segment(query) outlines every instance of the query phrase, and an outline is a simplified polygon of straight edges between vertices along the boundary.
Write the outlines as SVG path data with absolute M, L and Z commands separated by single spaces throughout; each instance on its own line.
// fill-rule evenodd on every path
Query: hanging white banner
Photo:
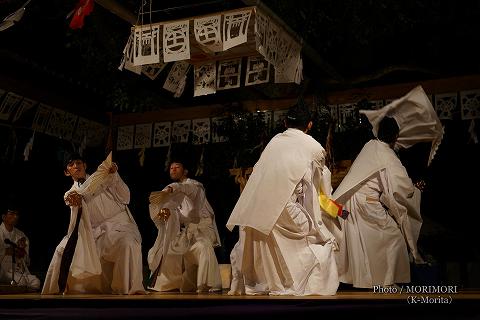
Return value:
M 137 124 L 135 127 L 135 131 L 134 148 L 150 148 L 151 146 L 152 124 L 150 123 L 148 124 Z
M 208 17 L 196 19 L 194 21 L 194 28 L 195 38 L 198 43 L 201 49 L 208 53 L 211 52 L 218 52 L 223 51 L 223 46 L 221 32 L 221 17 L 222 16 L 218 15 Z
M 198 96 L 216 93 L 216 62 L 210 63 L 198 66 L 195 66 L 194 73 L 194 96 Z
M 168 62 L 184 60 L 190 59 L 189 31 L 189 20 L 186 20 L 177 22 L 165 24 L 163 26 L 163 46 L 164 62 Z
M 170 138 L 171 134 L 172 124 L 171 122 L 159 122 L 154 124 L 154 130 L 153 147 L 157 147 L 168 146 L 170 145 Z
M 241 63 L 241 58 L 237 59 L 220 61 L 218 66 L 217 85 L 217 90 L 231 89 L 240 87 Z
M 251 10 L 245 10 L 232 13 L 224 14 L 223 31 L 223 50 L 227 50 L 233 47 L 241 44 L 247 41 L 248 28 L 251 15 Z
M 161 54 L 160 39 L 160 25 L 156 24 L 150 24 L 148 25 L 138 26 L 134 28 L 134 38 L 133 63 L 135 66 L 142 65 L 159 63 Z

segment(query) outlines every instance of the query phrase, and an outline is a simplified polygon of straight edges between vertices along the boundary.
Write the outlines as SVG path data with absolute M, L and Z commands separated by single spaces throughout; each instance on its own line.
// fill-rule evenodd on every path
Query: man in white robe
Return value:
M 6 213 L 2 214 L 2 224 L 0 224 L 0 283 L 5 284 L 11 284 L 20 286 L 24 286 L 32 290 L 40 290 L 40 281 L 36 276 L 31 274 L 28 268 L 30 262 L 29 251 L 30 243 L 28 237 L 21 231 L 15 227 L 18 221 L 18 211 L 9 209 Z M 12 258 L 15 254 L 15 264 L 12 266 Z M 14 277 L 12 280 L 12 268 Z
M 342 227 L 344 239 L 340 243 L 340 250 L 337 254 L 340 277 L 340 282 L 351 283 L 354 287 L 365 288 L 370 288 L 376 285 L 387 286 L 399 283 L 410 283 L 410 269 L 408 247 L 415 258 L 420 259 L 416 243 L 422 221 L 420 215 L 420 194 L 410 179 L 405 168 L 400 161 L 391 146 L 396 140 L 398 133 L 398 125 L 395 134 L 387 138 L 383 132 L 387 126 L 383 126 L 389 119 L 394 122 L 393 118 L 385 118 L 380 124 L 378 139 L 372 140 L 366 144 L 354 162 L 348 173 L 334 194 L 334 198 L 340 203 L 345 204 L 345 208 L 350 212 L 349 217 L 343 222 Z M 411 224 L 409 217 L 415 218 L 416 225 Z M 352 187 L 345 190 L 346 183 Z M 352 185 L 351 180 L 360 180 Z
M 206 198 L 204 187 L 200 182 L 187 177 L 189 171 L 184 167 L 185 161 L 177 159 L 170 163 L 170 177 L 175 182 L 170 184 L 160 192 L 152 193 L 149 207 L 151 219 L 158 229 L 157 239 L 148 253 L 148 262 L 151 273 L 150 282 L 148 288 L 157 291 L 179 290 L 183 292 L 204 292 L 221 291 L 222 285 L 219 266 L 213 247 L 221 246 L 213 210 Z
M 324 222 L 332 218 L 323 214 L 319 202 L 319 194 L 331 195 L 330 172 L 325 165 L 325 150 L 316 140 L 306 133 L 312 125 L 310 112 L 302 102 L 289 109 L 286 121 L 287 130 L 277 135 L 269 142 L 255 166 L 251 175 L 227 223 L 227 229 L 232 230 L 234 226 L 239 226 L 239 240 L 231 252 L 232 276 L 230 295 L 334 295 L 339 285 L 337 270 L 333 252 L 337 245 L 334 236 L 327 228 Z
M 131 294 L 144 293 L 142 265 L 141 236 L 134 220 L 127 206 L 130 200 L 130 191 L 117 172 L 118 166 L 111 161 L 111 154 L 102 164 L 92 176 L 86 174 L 86 164 L 81 156 L 74 153 L 67 162 L 64 171 L 66 176 L 71 176 L 74 182 L 70 190 L 66 192 L 64 197 L 66 204 L 71 207 L 71 218 L 67 234 L 57 247 L 47 272 L 42 294 L 71 293 L 98 293 Z M 61 275 L 62 256 L 70 238 L 75 236 L 78 231 L 78 240 L 75 246 L 73 258 L 69 266 L 66 287 L 63 292 L 58 280 Z
M 377 138 L 368 142 L 358 155 L 348 173 L 334 193 L 334 199 L 345 207 L 350 213 L 349 217 L 341 222 L 343 235 L 336 257 L 339 271 L 340 281 L 361 288 L 371 288 L 376 285 L 386 286 L 410 282 L 410 261 L 419 264 L 424 262 L 416 246 L 422 223 L 420 212 L 420 190 L 414 186 L 405 168 L 393 149 L 400 146 L 407 148 L 418 142 L 432 141 L 432 147 L 428 162 L 430 163 L 442 139 L 443 129 L 428 97 L 420 86 L 415 88 L 406 95 L 381 109 L 361 112 L 366 114 L 373 127 L 373 131 Z

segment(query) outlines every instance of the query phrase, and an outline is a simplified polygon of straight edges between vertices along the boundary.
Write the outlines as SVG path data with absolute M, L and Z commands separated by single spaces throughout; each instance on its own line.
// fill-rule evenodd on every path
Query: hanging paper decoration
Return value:
M 218 15 L 208 17 L 196 19 L 194 21 L 194 32 L 196 41 L 200 44 L 201 49 L 208 53 L 213 52 L 218 52 L 223 51 L 223 46 L 220 29 L 221 25 L 221 17 L 222 16 Z
M 29 110 L 35 106 L 38 102 L 34 100 L 26 98 L 24 98 L 21 102 L 14 115 L 12 122 L 15 122 L 21 118 L 23 114 L 24 114 Z
M 223 134 L 226 130 L 226 121 L 229 119 L 225 117 L 215 117 L 211 119 L 211 126 L 212 142 L 215 143 L 225 142 L 228 141 L 228 137 Z
M 267 52 L 275 53 L 274 57 L 270 54 L 272 61 L 269 61 L 275 66 L 276 74 L 276 84 L 278 79 L 283 82 L 291 82 L 300 83 L 302 71 L 303 66 L 300 55 L 301 45 L 285 32 L 276 26 L 272 33 L 276 35 L 276 39 L 269 41 L 269 45 L 267 49 Z M 273 27 L 273 24 L 269 25 Z
M 25 11 L 25 7 L 29 4 L 31 0 L 28 0 L 19 9 L 5 17 L 1 23 L 0 24 L 0 31 L 3 31 L 9 28 L 20 21 L 21 20 L 23 16 Z
M 135 128 L 134 148 L 148 148 L 152 145 L 151 144 L 152 124 L 151 123 L 147 124 L 137 124 Z
M 153 147 L 159 147 L 166 146 L 170 145 L 170 141 L 171 127 L 172 127 L 171 122 L 160 122 L 154 124 L 154 132 L 153 143 Z
M 175 91 L 174 96 L 175 98 L 179 98 L 182 95 L 186 85 L 187 76 L 189 68 L 188 68 L 186 73 L 181 77 L 176 90 Z
M 455 110 L 457 106 L 457 93 L 443 93 L 445 94 L 441 94 L 435 95 L 435 109 L 439 119 L 453 119 L 453 113 Z
M 283 73 L 275 69 L 275 71 L 274 76 L 275 74 L 274 81 L 276 83 L 289 83 L 293 82 L 293 80 Z
M 0 120 L 8 120 L 18 104 L 19 104 L 23 97 L 14 93 L 10 92 L 6 95 L 0 106 Z
M 177 22 L 165 24 L 163 26 L 163 44 L 164 62 L 168 62 L 191 59 L 190 58 L 189 31 L 189 20 L 186 20 Z
M 141 74 L 142 69 L 142 65 L 137 65 L 139 66 L 134 65 L 134 33 L 133 30 L 128 39 L 125 47 L 123 51 L 123 55 L 121 63 L 118 69 L 121 70 L 124 68 L 137 74 Z
M 134 48 L 133 63 L 135 66 L 142 65 L 160 63 L 160 55 L 161 50 L 160 43 L 160 25 L 149 24 L 145 26 L 138 26 L 134 28 Z
M 303 79 L 304 79 L 303 74 L 303 60 L 301 56 L 299 56 L 298 63 L 295 72 L 295 76 L 294 81 L 296 84 L 300 84 Z
M 268 26 L 265 37 L 266 37 L 265 41 L 264 53 L 261 52 L 265 59 L 270 63 L 277 69 L 277 64 L 278 48 L 277 43 L 278 45 L 281 28 L 271 21 L 269 21 Z
M 188 71 L 190 66 L 188 62 L 182 61 L 177 61 L 173 66 L 170 71 L 164 84 L 163 88 L 173 93 L 175 93 L 179 87 L 179 85 L 182 80 L 186 75 Z
M 257 51 L 263 56 L 264 62 L 259 58 L 249 58 L 248 62 L 245 85 L 251 85 L 269 82 L 270 64 L 275 67 L 275 83 L 295 83 L 300 84 L 303 79 L 303 61 L 300 54 L 302 45 L 282 27 L 278 25 L 255 7 L 255 38 Z M 151 79 L 155 79 L 164 67 L 153 62 L 149 58 L 155 48 L 156 28 L 163 24 L 162 46 L 163 62 L 190 60 L 190 20 L 183 20 L 152 25 L 136 27 L 124 50 L 124 57 L 119 69 L 127 69 L 137 73 L 143 72 Z M 247 42 L 252 9 L 239 10 L 221 14 L 192 19 L 193 23 L 192 31 L 195 37 L 195 47 L 204 51 L 207 55 L 196 52 L 196 56 L 192 58 L 196 66 L 205 63 L 205 57 L 234 47 Z M 220 90 L 240 87 L 241 62 L 243 58 L 234 58 L 239 61 L 237 70 L 237 63 L 227 66 L 225 61 L 220 63 L 218 73 L 212 76 L 209 72 L 204 72 L 206 67 L 202 66 L 195 74 L 201 76 L 194 79 L 194 96 L 216 93 L 216 89 Z M 163 88 L 173 93 L 175 97 L 180 97 L 183 93 L 187 79 L 187 70 L 180 64 L 170 70 L 170 74 Z M 135 57 L 135 64 L 144 64 L 143 70 L 136 68 L 133 63 Z M 212 80 L 215 87 L 209 87 Z M 145 53 L 143 47 L 148 47 Z M 178 71 L 186 71 L 179 74 Z
M 173 122 L 173 124 L 171 140 L 173 143 L 184 143 L 188 142 L 189 135 L 190 131 L 191 120 L 183 120 L 181 121 L 177 121 Z
M 285 63 L 280 67 L 275 68 L 275 83 L 293 83 L 300 84 L 303 79 L 303 62 L 300 56 L 300 51 L 298 51 L 298 55 L 296 57 L 292 57 L 289 63 Z M 278 53 L 277 56 L 281 56 Z M 277 62 L 279 61 L 277 58 Z
M 24 154 L 24 161 L 28 161 L 32 150 L 33 149 L 33 145 L 34 141 L 35 131 L 33 131 L 33 133 L 31 137 L 27 143 L 24 149 L 23 156 Z
M 70 140 L 72 139 L 73 130 L 75 127 L 78 117 L 74 114 L 57 109 L 54 108 L 51 113 L 49 120 L 45 129 L 45 133 L 52 136 L 59 138 L 59 139 Z
M 134 126 L 132 125 L 128 125 L 130 126 L 126 126 L 118 127 L 117 134 L 117 150 L 121 151 L 122 150 L 129 150 L 133 148 Z
M 125 66 L 127 55 L 127 51 L 129 50 L 131 42 L 132 36 L 133 35 L 130 35 L 124 48 L 122 52 L 122 58 L 120 64 L 118 68 L 118 70 L 123 71 L 123 69 Z
M 195 174 L 195 176 L 202 176 L 204 171 L 204 161 L 205 145 L 202 149 L 201 155 L 199 160 Z
M 239 11 L 227 14 L 224 15 L 223 32 L 223 50 L 227 50 L 233 47 L 241 44 L 246 42 L 247 40 L 248 27 L 250 19 L 251 14 L 251 10 L 245 10 L 243 11 Z
M 216 91 L 216 80 L 215 82 L 216 74 L 216 66 L 215 62 L 210 63 L 198 66 L 195 66 L 194 73 L 194 96 L 198 96 L 210 94 L 214 94 Z
M 205 144 L 209 142 L 210 140 L 210 119 L 208 118 L 204 118 L 200 119 L 194 119 L 192 122 L 193 140 L 193 144 Z
M 141 148 L 138 154 L 139 158 L 139 163 L 140 167 L 143 167 L 144 165 L 145 158 L 145 154 L 146 148 L 144 147 L 142 148 Z
M 38 132 L 44 132 L 46 126 L 52 110 L 53 108 L 50 106 L 40 103 L 36 112 L 32 125 L 32 129 Z
M 90 14 L 93 10 L 94 4 L 94 0 L 80 0 L 75 7 L 72 19 L 69 25 L 71 29 L 78 29 L 83 27 L 84 23 L 84 18 Z
M 270 65 L 262 56 L 257 56 L 255 57 L 248 57 L 246 75 L 245 82 L 245 86 L 254 85 L 264 83 L 269 83 Z
M 90 146 L 96 147 L 101 145 L 104 146 L 106 145 L 106 141 L 109 131 L 108 127 L 100 123 L 94 121 L 90 121 L 89 126 L 89 128 L 87 136 L 87 140 Z
M 163 58 L 160 63 L 152 64 L 148 65 L 144 65 L 142 68 L 142 73 L 152 80 L 155 80 L 156 78 L 165 67 L 167 64 L 163 62 Z
M 229 60 L 219 62 L 218 70 L 217 83 L 217 90 L 222 90 L 227 89 L 236 88 L 240 87 L 241 63 L 241 58 L 237 59 Z
M 255 25 L 255 38 L 257 50 L 265 59 L 275 67 L 275 83 L 290 83 L 294 82 L 300 84 L 303 79 L 303 62 L 301 58 L 301 44 L 292 37 L 284 30 L 265 15 L 260 10 L 256 10 Z
M 475 121 L 476 120 L 472 119 L 471 120 L 468 131 L 470 135 L 470 138 L 469 143 L 470 141 L 473 142 L 474 144 L 478 144 L 479 142 L 475 127 Z
M 461 110 L 461 114 L 462 120 L 475 119 L 480 118 L 480 90 L 470 90 L 468 91 L 461 91 L 460 94 Z
M 269 18 L 256 8 L 255 9 L 255 22 L 254 26 L 255 34 L 256 48 L 258 52 L 262 54 L 262 56 L 266 56 L 267 35 L 267 31 L 269 27 Z

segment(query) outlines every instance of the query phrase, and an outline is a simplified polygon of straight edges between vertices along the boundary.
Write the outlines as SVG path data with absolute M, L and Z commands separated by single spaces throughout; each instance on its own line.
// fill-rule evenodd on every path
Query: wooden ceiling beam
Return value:
M 114 0 L 95 0 L 96 4 L 97 3 L 114 14 L 127 22 L 132 25 L 135 25 L 137 21 L 137 17 L 125 7 Z

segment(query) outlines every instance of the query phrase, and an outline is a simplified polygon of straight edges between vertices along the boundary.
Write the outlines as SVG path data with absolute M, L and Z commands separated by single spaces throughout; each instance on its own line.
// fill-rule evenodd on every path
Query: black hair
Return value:
M 174 156 L 170 159 L 169 164 L 169 168 L 172 163 L 181 163 L 184 169 L 189 171 L 189 173 L 191 172 L 191 168 L 192 166 L 191 162 L 187 157 L 181 156 Z
M 64 159 L 63 168 L 65 172 L 67 169 L 68 164 L 76 160 L 80 160 L 83 162 L 85 162 L 85 160 L 83 156 L 76 152 L 72 152 L 74 153 L 69 153 L 65 155 Z
M 20 211 L 16 208 L 10 207 L 6 210 L 5 214 L 10 213 L 10 212 L 15 214 L 19 215 Z
M 397 140 L 399 132 L 399 127 L 395 119 L 391 117 L 384 117 L 380 122 L 379 124 L 377 136 L 378 139 L 388 144 L 393 143 Z
M 285 120 L 288 128 L 296 128 L 302 130 L 306 129 L 310 121 L 312 121 L 313 116 L 306 102 L 300 97 L 296 104 L 289 108 Z

